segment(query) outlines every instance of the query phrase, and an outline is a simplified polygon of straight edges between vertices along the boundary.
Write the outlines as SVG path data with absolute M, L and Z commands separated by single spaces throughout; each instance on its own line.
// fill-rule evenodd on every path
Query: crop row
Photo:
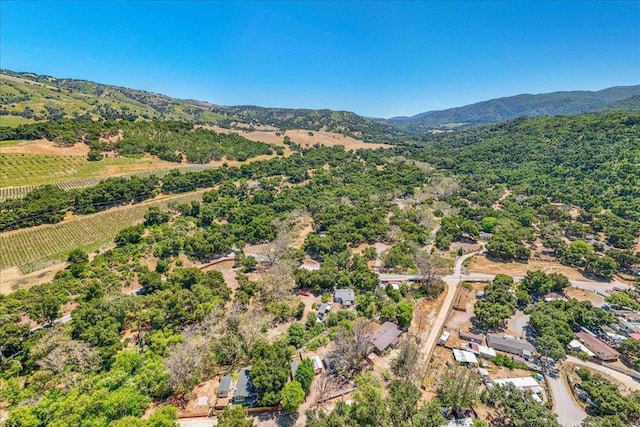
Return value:
M 111 242 L 119 230 L 142 221 L 149 206 L 156 206 L 165 207 L 172 202 L 180 203 L 201 198 L 203 191 L 198 191 L 192 193 L 169 197 L 140 204 L 117 208 L 91 215 L 78 218 L 52 225 L 47 225 L 0 234 L 0 270 L 17 265 L 24 273 L 39 269 L 49 261 L 57 259 L 64 259 L 65 254 L 71 250 L 79 247 L 88 250 L 94 250 L 105 244 Z
M 31 191 L 39 187 L 35 185 L 29 185 L 31 186 L 9 187 L 0 188 L 0 202 L 9 199 L 22 198 Z M 90 187 L 99 183 L 103 178 L 87 178 L 83 179 L 78 179 L 51 184 L 64 190 L 70 190 Z

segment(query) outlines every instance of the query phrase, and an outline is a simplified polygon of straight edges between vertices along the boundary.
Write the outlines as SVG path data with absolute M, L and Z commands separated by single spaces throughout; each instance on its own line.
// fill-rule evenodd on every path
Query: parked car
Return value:
M 300 296 L 310 296 L 310 293 L 308 291 L 304 290 L 300 290 L 299 293 Z

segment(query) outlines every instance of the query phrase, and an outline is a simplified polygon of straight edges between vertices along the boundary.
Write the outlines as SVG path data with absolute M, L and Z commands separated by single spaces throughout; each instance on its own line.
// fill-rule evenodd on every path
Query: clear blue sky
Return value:
M 11 70 L 77 78 L 159 92 L 177 97 L 200 99 L 223 105 L 248 104 L 267 106 L 344 109 L 370 116 L 389 117 L 457 106 L 501 96 L 562 90 L 595 89 L 640 83 L 640 1 L 607 2 L 405 2 L 302 2 L 231 2 L 20 2 L 0 1 L 0 66 Z

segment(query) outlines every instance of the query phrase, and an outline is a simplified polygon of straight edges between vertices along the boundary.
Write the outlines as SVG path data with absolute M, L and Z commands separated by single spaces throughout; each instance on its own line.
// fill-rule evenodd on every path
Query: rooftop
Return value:
M 617 359 L 619 355 L 617 351 L 601 340 L 594 336 L 586 332 L 582 331 L 576 333 L 576 336 L 580 342 L 581 342 L 589 349 L 599 358 L 603 360 Z
M 474 353 L 468 351 L 456 349 L 453 349 L 453 353 L 454 357 L 457 362 L 465 363 L 478 364 L 478 361 Z
M 370 341 L 376 348 L 380 352 L 384 351 L 389 347 L 395 345 L 398 341 L 400 336 L 403 332 L 395 323 L 389 322 L 385 322 L 371 335 Z
M 219 387 L 218 392 L 227 392 L 230 390 L 232 381 L 232 377 L 228 375 L 224 375 L 221 379 Z
M 336 289 L 334 293 L 334 299 L 345 302 L 343 301 L 349 301 L 354 302 L 355 300 L 355 295 L 353 289 L 344 288 L 342 289 Z
M 248 368 L 244 368 L 240 370 L 240 371 L 236 386 L 236 390 L 234 395 L 234 399 L 240 397 L 247 398 L 251 396 L 253 391 L 253 385 L 250 379 L 250 372 Z
M 502 336 L 497 334 L 487 334 L 487 344 L 494 349 L 511 353 L 520 354 L 525 350 L 535 354 L 535 347 L 530 343 L 528 341 L 516 339 L 511 337 Z

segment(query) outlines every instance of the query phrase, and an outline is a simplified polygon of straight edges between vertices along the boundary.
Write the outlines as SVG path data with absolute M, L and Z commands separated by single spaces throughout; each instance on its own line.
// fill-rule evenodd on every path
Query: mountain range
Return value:
M 598 91 L 572 91 L 533 95 L 525 94 L 485 101 L 465 106 L 438 111 L 430 111 L 409 117 L 395 117 L 388 119 L 367 118 L 352 112 L 315 109 L 270 108 L 254 106 L 224 106 L 192 99 L 179 99 L 156 93 L 81 80 L 2 70 L 0 74 L 0 116 L 4 125 L 16 125 L 35 121 L 78 117 L 135 120 L 139 118 L 148 119 L 179 120 L 218 125 L 222 127 L 243 129 L 250 127 L 267 126 L 283 129 L 295 129 L 324 130 L 341 133 L 366 141 L 384 142 L 419 141 L 422 134 L 434 129 L 467 127 L 503 121 L 522 116 L 567 115 L 611 110 L 640 111 L 640 85 L 614 87 Z

